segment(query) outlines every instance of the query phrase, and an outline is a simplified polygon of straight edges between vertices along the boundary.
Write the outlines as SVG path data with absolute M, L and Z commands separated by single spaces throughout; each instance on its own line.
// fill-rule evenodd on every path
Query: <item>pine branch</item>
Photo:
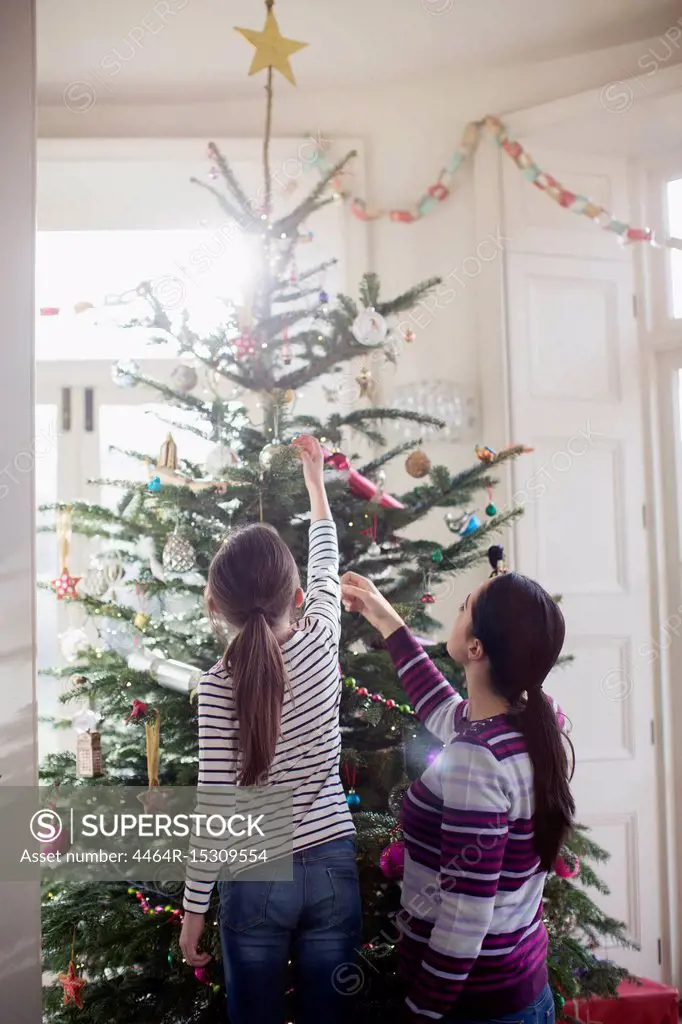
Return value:
M 209 145 L 209 155 L 215 162 L 227 186 L 231 192 L 235 200 L 249 219 L 254 223 L 258 220 L 255 214 L 252 200 L 247 196 L 233 172 L 229 164 L 216 144 L 211 142 Z
M 309 216 L 330 202 L 335 201 L 333 196 L 327 199 L 321 198 L 330 182 L 340 173 L 349 161 L 358 154 L 353 150 L 348 153 L 324 175 L 302 203 L 297 206 L 293 211 L 273 224 L 273 233 L 289 235 L 303 221 Z

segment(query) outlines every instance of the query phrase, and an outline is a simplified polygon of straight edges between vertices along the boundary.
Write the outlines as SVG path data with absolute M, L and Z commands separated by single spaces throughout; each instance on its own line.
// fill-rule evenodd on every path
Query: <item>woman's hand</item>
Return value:
M 205 915 L 185 911 L 179 942 L 180 947 L 184 957 L 188 964 L 194 967 L 202 967 L 212 960 L 211 954 L 198 952 L 198 947 L 205 928 Z
M 398 629 L 405 625 L 402 619 L 391 605 L 381 594 L 372 581 L 358 574 L 351 572 L 346 572 L 341 579 L 341 593 L 343 604 L 347 611 L 359 612 L 386 638 Z

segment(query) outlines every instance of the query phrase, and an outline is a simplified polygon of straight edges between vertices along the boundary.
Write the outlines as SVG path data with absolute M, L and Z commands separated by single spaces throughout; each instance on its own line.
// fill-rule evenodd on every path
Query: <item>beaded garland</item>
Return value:
M 395 710 L 408 716 L 414 717 L 415 713 L 409 704 L 399 704 L 391 698 L 386 698 L 382 695 L 378 693 L 372 693 L 366 688 L 358 685 L 356 680 L 352 677 L 344 677 L 343 682 L 344 686 L 353 691 L 359 697 L 368 699 L 374 703 L 383 703 L 388 709 Z

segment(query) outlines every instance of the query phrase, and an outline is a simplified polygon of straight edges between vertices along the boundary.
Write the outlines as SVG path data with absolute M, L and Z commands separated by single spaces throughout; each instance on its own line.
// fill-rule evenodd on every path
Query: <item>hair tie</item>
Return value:
M 266 612 L 262 607 L 258 606 L 254 606 L 248 611 L 247 616 L 248 617 L 255 614 L 259 614 L 265 616 L 266 616 Z
M 502 545 L 492 545 L 488 550 L 488 559 L 492 569 L 490 576 L 492 578 L 507 572 L 504 562 L 504 551 Z

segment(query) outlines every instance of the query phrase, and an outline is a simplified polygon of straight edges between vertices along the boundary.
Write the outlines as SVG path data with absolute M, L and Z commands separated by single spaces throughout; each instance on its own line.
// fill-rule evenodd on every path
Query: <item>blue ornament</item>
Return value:
M 476 530 L 480 528 L 481 524 L 475 512 L 468 519 L 463 527 L 460 531 L 460 536 L 464 537 L 473 534 Z
M 361 800 L 360 796 L 352 789 L 346 796 L 346 800 L 349 807 L 354 808 L 360 806 Z
M 325 304 L 329 302 L 329 295 L 325 290 L 321 290 L 319 294 L 319 301 L 321 304 Z
M 160 477 L 156 476 L 150 480 L 147 486 L 147 490 L 151 493 L 158 493 L 161 489 L 161 482 Z

